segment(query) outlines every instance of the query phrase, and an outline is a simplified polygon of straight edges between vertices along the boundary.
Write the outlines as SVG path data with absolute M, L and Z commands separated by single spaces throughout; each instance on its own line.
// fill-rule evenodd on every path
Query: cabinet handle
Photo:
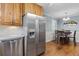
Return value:
M 13 54 L 13 44 L 14 40 L 10 41 L 10 45 L 11 53 L 11 57 Z

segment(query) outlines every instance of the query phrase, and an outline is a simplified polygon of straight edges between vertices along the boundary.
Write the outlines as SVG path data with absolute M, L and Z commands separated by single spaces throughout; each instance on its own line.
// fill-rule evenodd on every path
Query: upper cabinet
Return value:
M 25 7 L 24 13 L 26 14 L 28 12 L 41 16 L 43 16 L 43 8 L 40 6 L 34 3 L 28 3 L 23 6 L 25 6 L 24 9 Z
M 0 6 L 1 18 L 0 17 L 1 21 L 0 19 L 0 24 L 5 25 L 19 25 L 17 26 L 22 25 L 22 4 L 12 3 L 6 3 L 2 4 L 4 3 L 0 4 Z
M 7 25 L 12 25 L 13 17 L 13 4 L 3 4 L 1 5 L 2 9 L 2 24 Z
M 19 3 L 15 4 L 14 5 L 14 11 L 13 14 L 14 12 L 13 17 L 14 20 L 13 21 L 14 25 L 22 25 L 22 4 L 17 4 Z
M 0 6 L 0 25 L 8 25 L 21 26 L 22 24 L 22 20 L 23 22 L 22 16 L 23 16 L 28 12 L 41 16 L 43 16 L 43 8 L 40 6 L 34 3 L 28 3 L 24 4 L 20 3 L 1 3 Z
M 1 23 L 1 3 L 0 5 L 0 25 Z

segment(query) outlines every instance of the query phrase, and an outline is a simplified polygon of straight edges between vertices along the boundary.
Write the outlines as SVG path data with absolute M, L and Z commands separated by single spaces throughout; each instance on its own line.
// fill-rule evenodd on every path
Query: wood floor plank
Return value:
M 78 42 L 76 46 L 75 47 L 73 43 L 71 43 L 67 45 L 61 45 L 57 44 L 54 42 L 48 42 L 46 45 L 46 50 L 44 54 L 42 55 L 45 56 L 79 56 L 79 44 Z

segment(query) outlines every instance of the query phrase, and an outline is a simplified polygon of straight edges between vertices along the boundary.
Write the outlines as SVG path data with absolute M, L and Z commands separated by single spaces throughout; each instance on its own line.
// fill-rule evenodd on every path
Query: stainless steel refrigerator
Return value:
M 23 26 L 28 29 L 26 31 L 26 36 L 24 42 L 24 55 L 30 56 L 34 56 L 39 55 L 45 52 L 45 29 L 46 31 L 45 24 L 45 18 L 41 16 L 39 16 L 32 14 L 29 13 L 25 15 L 23 19 Z

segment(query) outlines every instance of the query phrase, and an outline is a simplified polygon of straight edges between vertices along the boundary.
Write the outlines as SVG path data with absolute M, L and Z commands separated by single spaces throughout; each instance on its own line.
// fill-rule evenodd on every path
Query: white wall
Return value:
M 49 19 L 49 17 L 46 24 L 46 42 L 47 42 L 51 41 L 55 39 L 55 32 L 57 25 L 56 27 L 57 21 L 53 19 Z

